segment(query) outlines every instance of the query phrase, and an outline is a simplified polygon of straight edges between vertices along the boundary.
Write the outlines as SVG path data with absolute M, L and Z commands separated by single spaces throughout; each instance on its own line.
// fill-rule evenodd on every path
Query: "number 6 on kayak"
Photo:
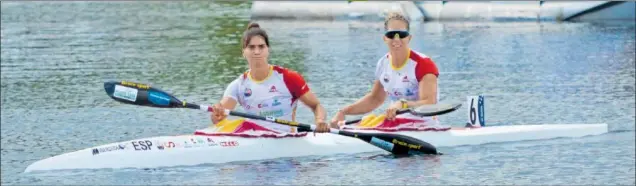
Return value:
M 143 106 L 162 108 L 185 108 L 196 109 L 211 112 L 212 108 L 209 106 L 186 102 L 180 100 L 168 93 L 159 89 L 147 85 L 125 81 L 119 82 L 111 81 L 103 83 L 105 90 L 108 96 L 117 101 L 128 104 Z M 330 133 L 356 138 L 366 142 L 396 155 L 427 154 L 440 154 L 434 146 L 424 141 L 409 136 L 387 133 L 376 133 L 356 132 L 334 129 L 330 129 Z M 426 116 L 439 115 L 451 112 L 459 108 L 462 104 L 437 104 L 435 105 L 430 105 L 399 111 L 402 112 L 409 112 L 415 115 Z M 268 121 L 283 125 L 293 126 L 309 130 L 314 131 L 316 127 L 315 125 L 305 124 L 293 121 L 284 120 L 272 117 L 267 117 L 229 110 L 225 110 L 227 115 L 242 117 L 251 119 Z

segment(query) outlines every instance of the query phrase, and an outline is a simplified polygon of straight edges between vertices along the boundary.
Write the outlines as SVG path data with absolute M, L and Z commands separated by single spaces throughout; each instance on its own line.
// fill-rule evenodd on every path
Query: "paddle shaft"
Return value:
M 316 125 L 305 124 L 293 121 L 285 120 L 273 117 L 268 117 L 256 115 L 240 112 L 225 109 L 225 114 L 229 115 L 246 118 L 258 120 L 268 121 L 284 125 L 296 127 L 301 128 L 308 130 L 315 131 Z M 185 108 L 188 108 L 202 110 L 210 112 L 213 112 L 213 107 L 206 105 L 202 105 L 184 102 L 183 104 Z M 353 137 L 356 135 L 350 132 L 345 131 L 341 131 L 337 129 L 330 128 L 330 133 L 343 135 Z

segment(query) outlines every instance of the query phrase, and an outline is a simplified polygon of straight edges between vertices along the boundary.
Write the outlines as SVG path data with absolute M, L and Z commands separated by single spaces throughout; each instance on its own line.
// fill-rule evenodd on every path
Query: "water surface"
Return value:
M 2 2 L 1 47 L 1 76 L 2 184 L 102 184 L 109 185 L 132 184 L 243 184 L 406 184 L 410 185 L 481 184 L 635 184 L 635 124 L 635 27 L 633 23 L 622 24 L 529 22 L 513 23 L 430 23 L 413 25 L 412 48 L 433 58 L 440 70 L 440 91 L 443 100 L 463 100 L 466 95 L 486 95 L 486 125 L 608 123 L 611 133 L 598 136 L 440 148 L 447 155 L 434 157 L 393 158 L 380 151 L 362 154 L 306 157 L 158 169 L 78 170 L 22 174 L 29 164 L 51 156 L 112 142 L 164 135 L 188 134 L 209 124 L 208 114 L 189 110 L 144 108 L 116 103 L 104 93 L 102 83 L 107 80 L 127 80 L 150 83 L 189 101 L 210 104 L 219 100 L 226 85 L 247 68 L 240 51 L 240 37 L 249 20 L 249 3 L 188 2 Z M 375 63 L 387 51 L 382 41 L 382 22 L 306 22 L 265 20 L 258 22 L 271 34 L 271 63 L 287 67 L 302 73 L 331 115 L 340 107 L 364 95 L 370 89 Z M 440 117 L 449 125 L 460 126 L 465 122 L 466 111 L 460 110 Z M 299 107 L 299 120 L 309 122 L 313 116 L 306 107 Z

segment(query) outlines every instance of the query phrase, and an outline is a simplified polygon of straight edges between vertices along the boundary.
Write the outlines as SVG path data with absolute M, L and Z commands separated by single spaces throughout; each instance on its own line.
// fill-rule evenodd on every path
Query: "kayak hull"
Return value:
M 121 168 L 153 168 L 197 165 L 291 157 L 312 156 L 322 156 L 340 154 L 350 154 L 368 152 L 383 151 L 376 147 L 358 139 L 326 133 L 317 134 L 309 133 L 303 136 L 276 138 L 255 138 L 232 136 L 209 136 L 202 134 L 207 131 L 203 129 L 198 131 L 197 135 L 164 136 L 138 139 L 108 144 L 67 153 L 37 161 L 26 168 L 25 172 L 47 170 Z M 427 142 L 437 147 L 446 147 L 516 141 L 539 140 L 568 137 L 573 138 L 608 133 L 607 124 L 555 124 L 553 125 L 533 125 L 493 126 L 478 128 L 453 129 L 445 131 L 403 131 L 395 133 L 414 137 Z M 359 132 L 379 132 L 370 130 L 348 130 Z

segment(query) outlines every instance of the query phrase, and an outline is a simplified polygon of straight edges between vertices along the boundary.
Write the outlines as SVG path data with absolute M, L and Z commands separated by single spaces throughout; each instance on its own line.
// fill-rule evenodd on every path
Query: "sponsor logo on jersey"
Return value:
M 258 115 L 265 117 L 281 117 L 285 114 L 284 113 L 282 109 L 276 109 L 278 110 L 264 111 L 260 111 Z
M 246 88 L 244 91 L 244 96 L 247 97 L 251 96 L 252 94 L 252 92 L 250 88 Z
M 264 108 L 270 106 L 266 103 L 261 103 L 257 105 L 259 109 L 260 108 Z
M 413 96 L 414 94 L 413 90 L 412 92 L 411 89 L 406 89 L 406 94 L 404 95 L 409 96 Z
M 272 102 L 272 106 L 277 106 L 281 104 L 282 103 L 277 100 L 279 99 L 274 99 L 273 104 Z

